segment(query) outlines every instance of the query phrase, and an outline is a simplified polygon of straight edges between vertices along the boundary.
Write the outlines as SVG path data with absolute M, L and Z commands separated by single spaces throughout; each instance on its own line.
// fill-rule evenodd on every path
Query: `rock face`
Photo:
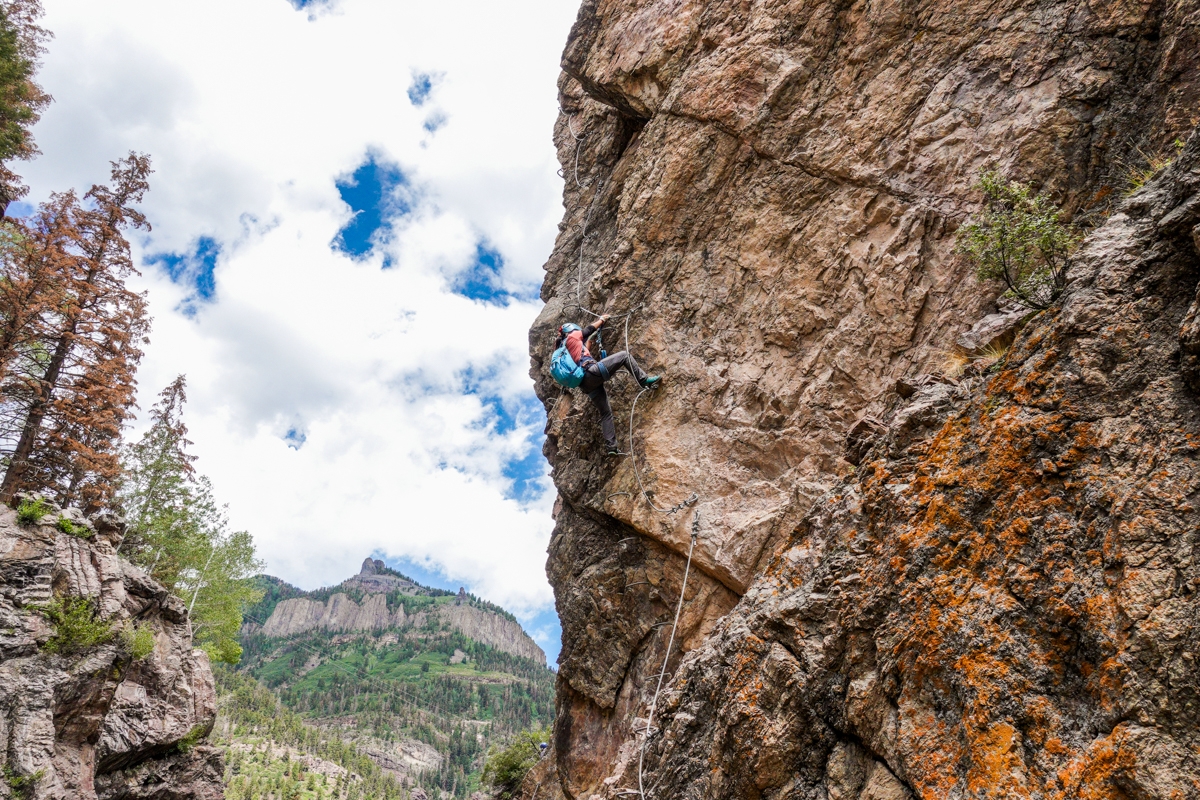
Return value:
M 0 508 L 0 686 L 0 739 L 5 742 L 5 780 L 0 782 L 0 796 L 61 800 L 93 799 L 216 800 L 223 797 L 223 766 L 217 749 L 187 746 L 211 730 L 216 713 L 213 677 L 204 652 L 192 650 L 186 609 L 176 597 L 116 554 L 121 529 L 112 524 L 87 525 L 91 538 L 82 538 L 56 530 L 57 511 L 43 519 L 46 524 L 18 525 L 12 508 Z M 56 598 L 90 600 L 101 626 L 112 631 L 110 640 L 78 651 L 44 652 L 57 630 L 40 608 Z M 155 647 L 146 657 L 135 661 L 123 632 L 135 626 L 152 630 Z
M 1077 521 L 1103 505 L 1069 474 L 1076 419 L 1016 422 L 1034 410 L 1067 414 L 1068 371 L 1090 403 L 1173 405 L 1161 423 L 1178 434 L 1177 444 L 1139 445 L 1125 468 L 1114 464 L 1119 442 L 1096 433 L 1097 473 L 1144 503 L 1155 468 L 1185 470 L 1186 384 L 1200 385 L 1194 238 L 1186 201 L 1132 201 L 1090 237 L 1070 296 L 1081 297 L 1087 275 L 1106 275 L 1099 240 L 1113 257 L 1147 247 L 1176 260 L 1161 279 L 1100 277 L 1111 315 L 1088 324 L 1120 326 L 1121 347 L 1099 343 L 1071 367 L 1042 364 L 1019 390 L 998 388 L 1035 360 L 1066 358 L 1048 339 L 1073 302 L 1026 322 L 1000 374 L 958 383 L 914 378 L 937 372 L 958 338 L 995 309 L 996 287 L 979 285 L 954 249 L 954 231 L 980 202 L 971 185 L 987 166 L 1036 184 L 1082 220 L 1118 203 L 1126 161 L 1189 136 L 1200 115 L 1200 11 L 1194 3 L 838 3 L 803 1 L 585 0 L 565 51 L 557 141 L 566 180 L 566 217 L 542 287 L 546 306 L 530 332 L 533 373 L 548 411 L 546 450 L 560 498 L 547 567 L 563 624 L 555 750 L 560 788 L 568 797 L 612 796 L 636 786 L 640 733 L 664 656 L 692 532 L 696 543 L 675 647 L 669 709 L 646 757 L 655 797 L 1157 796 L 1171 774 L 1189 774 L 1194 742 L 1177 732 L 1197 720 L 1178 705 L 1175 727 L 1116 702 L 1115 686 L 1183 685 L 1189 606 L 1140 646 L 1124 641 L 1134 618 L 1113 599 L 1122 574 L 1144 568 L 1148 545 L 1124 540 L 1137 564 L 1109 556 L 1103 525 L 1077 535 L 1055 528 L 1059 506 L 1028 510 L 1047 480 L 1072 484 Z M 605 342 L 610 352 L 628 346 L 648 368 L 665 373 L 664 389 L 642 395 L 621 375 L 608 385 L 628 459 L 604 459 L 595 411 L 581 394 L 559 392 L 545 370 L 558 324 L 615 313 Z M 902 532 L 948 507 L 928 486 L 950 458 L 919 449 L 968 404 L 982 420 L 1007 409 L 1015 419 L 989 439 L 982 427 L 959 432 L 956 481 L 985 480 L 931 540 L 897 551 Z M 1151 390 L 1118 383 L 1139 336 L 1164 348 L 1141 368 Z M 1187 498 L 1155 544 L 1186 558 Z M 1143 702 L 1194 702 L 1183 688 Z M 843 455 L 853 428 L 858 482 Z M 1171 597 L 1158 583 L 1141 591 L 1158 603 Z M 1122 302 L 1155 311 L 1119 318 Z M 952 568 L 968 557 L 981 559 L 968 575 Z M 1153 771 L 1135 751 L 1161 754 Z M 1085 328 L 1061 331 L 1063 349 Z
M 705 645 L 687 657 L 663 706 L 662 734 L 647 750 L 648 772 L 663 797 L 815 796 L 823 788 L 830 797 L 961 797 L 1200 798 L 1200 537 L 1200 399 L 1180 374 L 1178 336 L 1200 281 L 1200 256 L 1190 232 L 1200 221 L 1200 137 L 1197 133 L 1176 165 L 1091 235 L 1075 262 L 1071 292 L 1061 307 L 1041 315 L 1018 339 L 999 373 L 966 386 L 928 423 L 908 430 L 895 426 L 879 437 L 863 463 L 861 480 L 844 482 L 799 525 L 761 577 Z
M 336 631 L 374 631 L 403 626 L 407 619 L 402 605 L 393 612 L 387 610 L 386 596 L 381 594 L 366 595 L 361 606 L 344 593 L 334 593 L 326 603 L 305 598 L 292 598 L 279 603 L 263 626 L 262 633 L 270 637 L 292 636 L 317 628 Z
M 540 664 L 546 664 L 545 652 L 524 632 L 518 622 L 473 606 L 452 604 L 438 607 L 430 611 L 414 614 L 414 624 L 420 626 L 427 614 L 467 637 L 505 652 L 526 658 Z
M 502 651 L 545 664 L 545 654 L 515 621 L 470 605 L 440 605 L 407 616 L 403 604 L 389 613 L 385 594 L 366 595 L 361 605 L 344 593 L 334 593 L 326 603 L 306 598 L 293 598 L 279 602 L 260 632 L 267 637 L 290 637 L 315 629 L 335 631 L 380 631 L 411 626 L 420 627 L 432 618 L 473 639 Z

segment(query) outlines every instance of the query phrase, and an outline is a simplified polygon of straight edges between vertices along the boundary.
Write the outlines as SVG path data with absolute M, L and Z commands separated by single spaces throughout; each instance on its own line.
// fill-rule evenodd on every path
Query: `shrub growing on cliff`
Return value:
M 1183 149 L 1185 144 L 1181 139 L 1176 139 L 1171 146 L 1152 154 L 1147 153 L 1139 147 L 1134 148 L 1135 152 L 1132 156 L 1119 162 L 1124 172 L 1125 196 L 1130 196 L 1142 188 L 1159 173 L 1168 167 Z
M 175 748 L 178 752 L 187 753 L 193 749 L 207 736 L 209 729 L 203 725 L 197 725 L 190 730 L 187 734 L 176 743 Z
M 541 758 L 540 743 L 548 741 L 549 731 L 543 730 L 536 730 L 520 733 L 509 742 L 507 746 L 493 748 L 488 754 L 482 777 L 483 783 L 489 786 L 504 800 L 512 798 L 527 774 Z
M 50 513 L 50 508 L 43 498 L 39 497 L 33 500 L 24 500 L 18 505 L 17 512 L 17 520 L 20 525 L 31 525 L 40 523 L 45 516 Z
M 121 629 L 121 636 L 122 644 L 129 653 L 134 661 L 140 661 L 146 658 L 153 652 L 155 644 L 154 631 L 148 626 L 137 626 L 131 625 Z
M 64 533 L 86 539 L 92 536 L 93 532 L 83 525 L 78 525 L 73 522 L 67 516 L 60 516 L 56 523 L 57 529 Z
M 957 247 L 975 263 L 978 277 L 984 280 L 1000 280 L 1007 286 L 1004 296 L 1027 308 L 1038 310 L 1046 309 L 1060 296 L 1065 287 L 1070 255 L 1080 239 L 1078 232 L 1060 219 L 1060 211 L 1045 195 L 1034 195 L 1030 186 L 1006 179 L 993 170 L 981 175 L 979 185 L 985 196 L 985 205 L 977 218 L 959 229 Z
M 109 641 L 115 636 L 112 624 L 99 618 L 95 602 L 91 598 L 55 597 L 50 603 L 40 609 L 54 627 L 54 635 L 41 647 L 44 652 L 58 654 L 68 654 L 82 651 Z
M 5 782 L 8 786 L 13 797 L 22 798 L 32 797 L 34 790 L 45 774 L 45 769 L 38 770 L 32 774 L 24 775 L 19 774 L 9 767 L 4 767 L 3 774 Z

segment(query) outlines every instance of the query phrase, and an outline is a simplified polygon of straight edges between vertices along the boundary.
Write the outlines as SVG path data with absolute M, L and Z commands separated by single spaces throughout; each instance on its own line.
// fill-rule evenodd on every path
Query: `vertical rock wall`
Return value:
M 566 214 L 543 287 L 544 310 L 529 334 L 534 374 L 549 416 L 546 449 L 560 497 L 548 568 L 563 626 L 556 756 L 561 789 L 572 798 L 628 791 L 640 741 L 638 733 L 665 649 L 691 532 L 699 534 L 671 672 L 681 654 L 703 648 L 717 628 L 729 637 L 729 613 L 804 525 L 805 516 L 851 469 L 842 457 L 846 432 L 864 413 L 884 416 L 896 402 L 896 379 L 938 369 L 958 334 L 994 308 L 995 288 L 979 285 L 954 250 L 954 231 L 979 202 L 971 185 L 986 166 L 1036 184 L 1082 218 L 1119 200 L 1126 162 L 1188 135 L 1200 117 L 1200 11 L 1194 2 L 1017 3 L 585 0 L 564 53 L 556 140 L 564 173 Z M 567 320 L 586 322 L 592 312 L 618 313 L 604 339 L 609 352 L 628 346 L 648 368 L 665 374 L 665 388 L 639 397 L 629 441 L 634 385 L 622 375 L 609 384 L 621 440 L 634 457 L 605 459 L 595 412 L 578 392 L 561 393 L 544 371 L 557 326 Z M 782 753 L 778 770 L 757 770 L 766 784 L 662 782 L 656 796 L 782 796 L 801 756 L 847 773 L 845 798 L 888 783 L 852 738 L 831 767 L 825 745 Z M 697 501 L 673 514 L 655 512 L 687 500 Z M 781 728 L 778 736 L 800 743 L 801 733 Z
M 164 588 L 117 555 L 121 529 L 112 522 L 75 520 L 91 534 L 87 539 L 57 530 L 57 510 L 45 516 L 42 524 L 20 525 L 13 510 L 0 506 L 0 740 L 3 746 L 4 776 L 0 783 L 0 797 L 58 800 L 217 800 L 223 796 L 223 763 L 218 749 L 195 744 L 215 723 L 216 703 L 213 676 L 205 653 L 192 649 L 185 606 Z M 55 599 L 89 599 L 99 620 L 115 634 L 102 643 L 76 651 L 53 653 L 44 650 L 57 630 L 39 609 Z M 136 627 L 153 632 L 153 651 L 136 661 L 122 632 Z

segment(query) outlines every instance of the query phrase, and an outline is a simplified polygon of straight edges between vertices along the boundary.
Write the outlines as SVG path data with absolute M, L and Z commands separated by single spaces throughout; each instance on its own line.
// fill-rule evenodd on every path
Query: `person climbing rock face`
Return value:
M 612 411 L 604 384 L 621 369 L 626 369 L 643 388 L 653 388 L 660 384 L 660 377 L 646 375 L 627 351 L 621 351 L 596 360 L 588 349 L 587 341 L 604 326 L 609 317 L 605 314 L 583 329 L 571 322 L 560 326 L 555 348 L 565 345 L 571 357 L 585 372 L 578 388 L 586 393 L 601 414 L 601 430 L 609 455 L 620 455 Z

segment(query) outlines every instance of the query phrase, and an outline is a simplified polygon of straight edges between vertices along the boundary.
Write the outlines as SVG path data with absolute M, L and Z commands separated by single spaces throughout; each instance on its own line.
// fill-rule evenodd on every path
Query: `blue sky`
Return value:
M 451 0 L 436 4 L 400 4 L 384 0 L 217 0 L 162 3 L 158 0 L 46 0 L 46 26 L 55 33 L 41 75 L 55 101 L 34 131 L 44 155 L 25 166 L 33 205 L 55 191 L 106 180 L 109 161 L 134 150 L 151 154 L 155 170 L 144 209 L 154 229 L 133 241 L 155 325 L 138 380 L 142 408 L 179 372 L 189 377 L 187 418 L 200 471 L 210 476 L 235 525 L 253 533 L 270 572 L 304 589 L 333 584 L 354 573 L 370 552 L 512 609 L 549 652 L 557 652 L 552 596 L 543 573 L 553 495 L 540 451 L 544 418 L 528 378 L 527 330 L 541 307 L 536 293 L 561 215 L 561 185 L 552 141 L 559 55 L 575 13 L 577 0 Z

